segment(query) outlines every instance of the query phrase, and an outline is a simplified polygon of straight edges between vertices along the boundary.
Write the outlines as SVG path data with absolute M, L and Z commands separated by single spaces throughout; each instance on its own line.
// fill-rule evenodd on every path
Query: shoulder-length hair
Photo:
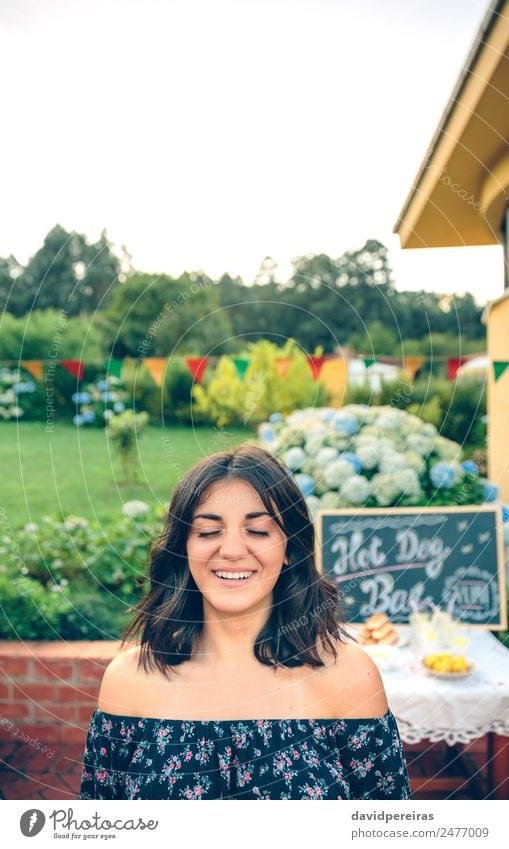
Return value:
M 248 442 L 234 448 L 218 452 L 201 460 L 184 475 L 174 491 L 162 534 L 153 540 L 150 549 L 150 588 L 146 596 L 135 609 L 135 617 L 122 635 L 122 645 L 135 636 L 140 645 L 139 666 L 148 671 L 156 666 L 163 674 L 191 658 L 195 639 L 203 627 L 203 599 L 188 566 L 187 541 L 195 510 L 215 482 L 227 480 L 244 480 L 255 489 L 269 513 L 287 537 L 286 560 L 273 590 L 273 605 L 267 621 L 255 639 L 254 654 L 260 663 L 270 666 L 324 666 L 317 643 L 337 657 L 336 641 L 341 642 L 345 632 L 339 623 L 338 589 L 334 583 L 317 570 L 314 554 L 315 533 L 305 500 L 291 472 L 270 452 Z

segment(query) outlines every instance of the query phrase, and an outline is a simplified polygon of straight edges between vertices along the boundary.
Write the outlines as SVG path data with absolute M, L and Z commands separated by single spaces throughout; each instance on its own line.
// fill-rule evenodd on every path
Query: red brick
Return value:
M 26 719 L 31 718 L 31 705 L 25 701 L 17 700 L 2 700 L 0 703 L 0 718 L 6 718 L 7 720 Z
M 69 682 L 74 678 L 75 672 L 75 666 L 73 660 L 63 660 L 51 658 L 38 658 L 34 660 L 33 673 L 34 678 L 40 681 L 56 681 Z
M 0 682 L 0 699 L 8 699 L 12 698 L 12 684 L 9 682 Z
M 83 723 L 89 723 L 94 709 L 96 704 L 91 704 L 83 705 L 83 704 L 78 706 L 78 714 L 77 718 L 78 722 Z
M 16 684 L 12 685 L 13 689 L 13 698 L 17 699 L 37 702 L 42 699 L 48 700 L 55 700 L 55 692 L 53 684 L 41 684 L 26 682 L 27 683 Z
M 51 752 L 44 752 L 34 747 L 34 753 L 29 763 L 29 769 L 31 774 L 42 773 L 44 774 L 52 770 L 53 761 L 54 757 L 47 757 Z
M 79 683 L 86 681 L 100 681 L 102 678 L 107 664 L 84 659 L 79 661 L 78 674 Z
M 84 683 L 80 681 L 72 686 L 75 694 L 75 700 L 80 702 L 97 701 L 100 688 L 100 681 L 96 681 L 92 683 Z M 65 699 L 64 688 L 65 685 L 58 685 L 58 690 L 62 688 L 61 692 Z M 61 698 L 61 696 L 57 692 L 57 698 Z
M 12 678 L 23 678 L 28 676 L 31 670 L 31 662 L 29 658 L 18 658 L 14 657 L 10 658 L 2 657 L 0 661 L 0 673 L 4 676 Z
M 50 702 L 42 701 L 33 705 L 33 715 L 35 720 L 40 719 L 46 719 L 54 722 L 59 720 L 68 722 L 76 719 L 77 709 L 75 705 L 71 704 L 63 704 L 52 701 Z
M 75 726 L 67 725 L 61 725 L 58 729 L 58 742 L 62 743 L 79 744 L 85 747 L 86 738 L 87 734 L 86 729 Z

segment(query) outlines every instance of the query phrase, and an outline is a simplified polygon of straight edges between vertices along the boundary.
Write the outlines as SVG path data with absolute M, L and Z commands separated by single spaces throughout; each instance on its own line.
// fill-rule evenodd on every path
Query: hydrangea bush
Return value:
M 110 376 L 95 383 L 89 383 L 81 390 L 72 394 L 72 401 L 75 406 L 76 412 L 73 418 L 73 423 L 78 427 L 86 425 L 104 426 L 113 418 L 125 411 L 129 395 L 125 388 L 122 379 Z
M 151 508 L 147 503 L 137 500 L 124 503 L 121 516 L 105 525 L 81 516 L 69 515 L 64 520 L 46 515 L 37 523 L 30 523 L 14 532 L 0 534 L 0 639 L 117 639 L 130 620 L 133 606 L 141 600 L 148 572 L 150 542 L 160 531 L 166 507 Z
M 434 425 L 423 421 L 416 416 L 390 406 L 372 406 L 352 404 L 339 409 L 323 407 L 297 410 L 285 417 L 276 412 L 257 428 L 260 444 L 280 458 L 294 474 L 313 517 L 318 509 L 359 507 L 430 506 L 464 505 L 495 501 L 499 495 L 497 487 L 482 477 L 473 460 L 463 462 L 461 445 L 441 436 Z
M 3 366 L 0 370 L 0 420 L 7 420 L 18 419 L 25 415 L 30 397 L 37 390 L 36 383 L 31 379 L 24 379 L 21 373 L 18 369 L 11 369 Z

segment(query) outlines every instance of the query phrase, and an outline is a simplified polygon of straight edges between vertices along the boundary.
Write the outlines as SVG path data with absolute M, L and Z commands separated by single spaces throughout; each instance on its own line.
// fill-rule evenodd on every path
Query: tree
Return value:
M 222 310 L 217 289 L 209 278 L 203 275 L 185 273 L 176 279 L 164 274 L 159 275 L 136 273 L 130 277 L 115 290 L 109 306 L 98 318 L 104 332 L 107 345 L 115 356 L 167 356 L 176 350 L 188 354 L 219 354 L 227 350 L 232 333 L 232 327 L 227 311 Z
M 6 258 L 0 258 L 0 315 L 7 311 L 16 316 L 22 315 L 24 311 L 25 297 L 20 277 L 23 271 L 22 265 L 17 261 L 13 255 Z
M 22 315 L 34 309 L 54 308 L 63 311 L 69 316 L 90 313 L 102 307 L 116 285 L 122 272 L 122 264 L 129 269 L 128 255 L 124 247 L 119 258 L 115 255 L 104 229 L 97 243 L 90 244 L 84 235 L 73 231 L 69 232 L 57 224 L 47 235 L 42 246 L 29 261 L 26 267 L 16 281 L 17 297 L 14 303 L 17 315 Z

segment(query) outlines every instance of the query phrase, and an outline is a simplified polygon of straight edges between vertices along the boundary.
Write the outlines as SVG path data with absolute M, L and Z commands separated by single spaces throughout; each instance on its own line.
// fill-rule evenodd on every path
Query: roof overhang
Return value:
M 402 248 L 415 248 L 499 244 L 501 239 L 500 228 L 509 193 L 509 0 L 498 0 L 491 3 L 465 63 L 464 68 L 446 107 L 394 229 L 399 236 Z

